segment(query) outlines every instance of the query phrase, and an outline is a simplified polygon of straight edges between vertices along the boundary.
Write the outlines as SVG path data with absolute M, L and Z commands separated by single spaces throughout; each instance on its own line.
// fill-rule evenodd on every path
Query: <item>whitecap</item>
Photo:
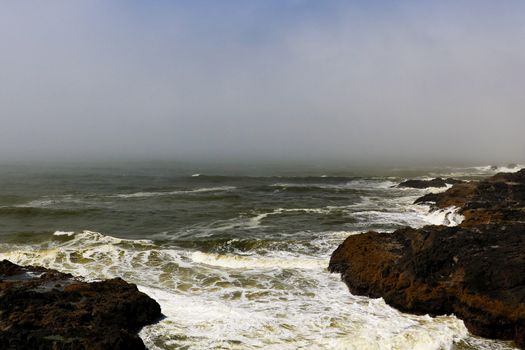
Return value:
M 126 198 L 139 198 L 160 196 L 164 196 L 184 194 L 201 193 L 210 192 L 231 191 L 237 188 L 233 186 L 221 186 L 219 187 L 198 188 L 190 190 L 181 190 L 161 192 L 139 192 L 127 194 L 118 194 L 111 197 Z
M 72 236 L 76 233 L 73 231 L 55 231 L 53 234 L 53 235 L 58 236 Z
M 459 213 L 460 208 L 452 206 L 447 208 L 437 210 L 433 210 L 428 213 L 425 217 L 425 221 L 433 225 L 457 226 L 457 225 L 461 224 L 465 217 Z
M 198 251 L 191 254 L 191 260 L 197 263 L 221 267 L 237 269 L 253 269 L 255 268 L 270 269 L 280 268 L 285 269 L 325 269 L 328 265 L 328 259 L 321 259 L 302 257 L 284 256 L 280 257 L 272 256 L 246 256 L 227 254 L 206 253 Z

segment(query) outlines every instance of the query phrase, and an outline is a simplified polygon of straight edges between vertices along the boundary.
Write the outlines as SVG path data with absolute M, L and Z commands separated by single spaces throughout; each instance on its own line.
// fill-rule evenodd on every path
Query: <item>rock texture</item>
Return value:
M 330 272 L 338 272 L 352 293 L 374 297 L 383 297 L 387 303 L 405 312 L 436 315 L 452 313 L 463 320 L 471 333 L 491 338 L 514 340 L 519 347 L 525 348 L 525 169 L 517 173 L 507 174 L 501 173 L 483 181 L 457 184 L 445 192 L 425 196 L 416 202 L 432 202 L 435 209 L 456 205 L 466 218 L 460 226 L 453 227 L 437 226 L 427 226 L 420 229 L 406 228 L 390 233 L 369 232 L 348 237 L 332 255 L 329 266 Z
M 415 179 L 407 180 L 399 184 L 398 187 L 405 188 L 412 188 L 423 189 L 432 187 L 439 188 L 445 187 L 448 185 L 453 185 L 458 183 L 462 183 L 463 181 L 451 178 L 443 179 L 439 177 L 429 180 L 421 180 Z
M 3 259 L 0 263 L 0 349 L 48 349 L 59 350 L 146 349 L 143 343 L 136 333 L 145 325 L 153 323 L 161 317 L 161 311 L 158 303 L 143 293 L 139 292 L 136 286 L 119 278 L 91 283 L 83 282 L 71 275 L 48 269 L 30 266 L 22 267 Z

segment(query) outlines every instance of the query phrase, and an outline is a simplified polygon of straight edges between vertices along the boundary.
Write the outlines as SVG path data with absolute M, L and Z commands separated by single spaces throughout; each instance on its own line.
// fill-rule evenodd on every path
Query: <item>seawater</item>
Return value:
M 326 271 L 331 252 L 349 235 L 370 230 L 391 231 L 404 226 L 419 227 L 428 224 L 454 225 L 462 220 L 453 208 L 429 214 L 428 207 L 413 205 L 414 200 L 427 192 L 441 189 L 400 189 L 393 186 L 409 176 L 403 169 L 392 169 L 381 174 L 356 173 L 351 171 L 332 173 L 326 169 L 313 171 L 239 170 L 151 165 L 145 166 L 106 166 L 56 167 L 1 166 L 0 171 L 0 257 L 21 264 L 41 265 L 94 280 L 119 276 L 133 283 L 160 303 L 166 317 L 158 323 L 144 328 L 140 334 L 149 349 L 499 349 L 513 349 L 510 343 L 486 340 L 469 335 L 463 323 L 452 315 L 435 318 L 403 314 L 385 304 L 383 300 L 351 295 L 337 276 Z M 496 173 L 489 167 L 412 170 L 409 177 L 454 176 L 458 178 L 473 179 Z

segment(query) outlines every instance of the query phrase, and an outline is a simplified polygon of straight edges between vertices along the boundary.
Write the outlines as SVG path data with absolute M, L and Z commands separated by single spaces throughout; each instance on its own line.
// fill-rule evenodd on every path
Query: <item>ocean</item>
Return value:
M 20 264 L 40 265 L 94 280 L 120 276 L 160 302 L 165 318 L 158 323 L 144 328 L 140 334 L 149 349 L 411 349 L 496 350 L 513 349 L 511 343 L 484 339 L 470 335 L 462 322 L 453 316 L 432 317 L 403 314 L 385 304 L 383 300 L 351 295 L 337 274 L 327 273 L 327 266 L 331 253 L 347 236 L 368 230 L 391 231 L 404 226 L 419 227 L 428 224 L 454 225 L 460 218 L 454 211 L 430 213 L 428 207 L 411 204 L 422 194 L 443 189 L 401 189 L 394 186 L 408 178 L 454 177 L 461 179 L 477 179 L 510 169 L 492 169 L 488 166 L 373 170 L 335 170 L 316 168 L 292 169 L 257 166 L 232 168 L 151 162 L 146 164 L 59 166 L 0 165 L 0 258 Z

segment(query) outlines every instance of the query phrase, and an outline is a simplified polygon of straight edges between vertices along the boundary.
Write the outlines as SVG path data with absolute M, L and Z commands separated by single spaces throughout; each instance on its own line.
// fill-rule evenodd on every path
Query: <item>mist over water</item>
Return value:
M 73 2 L 56 0 L 43 4 L 36 1 L 6 2 L 0 15 L 0 37 L 2 84 L 0 91 L 0 160 L 58 160 L 77 161 L 103 159 L 273 160 L 391 162 L 400 161 L 502 163 L 523 161 L 525 119 L 522 114 L 525 106 L 520 92 L 525 89 L 525 9 L 522 1 L 506 1 L 504 5 L 488 1 L 442 1 L 428 5 L 408 2 L 299 1 L 198 1 L 79 1 Z
M 452 315 L 435 318 L 402 314 L 378 299 L 352 296 L 338 277 L 326 271 L 330 254 L 347 236 L 369 230 L 390 231 L 407 226 L 418 227 L 428 224 L 455 225 L 462 220 L 453 207 L 429 214 L 428 207 L 412 205 L 415 199 L 431 190 L 401 189 L 394 186 L 407 178 L 453 177 L 466 180 L 483 178 L 499 171 L 517 171 L 510 163 L 525 164 L 525 98 L 525 2 L 455 1 L 424 2 L 283 0 L 105 1 L 5 1 L 0 14 L 0 259 L 53 268 L 92 280 L 121 276 L 161 303 L 166 318 L 139 333 L 149 349 L 239 349 L 510 350 L 513 344 L 472 337 L 462 322 Z

